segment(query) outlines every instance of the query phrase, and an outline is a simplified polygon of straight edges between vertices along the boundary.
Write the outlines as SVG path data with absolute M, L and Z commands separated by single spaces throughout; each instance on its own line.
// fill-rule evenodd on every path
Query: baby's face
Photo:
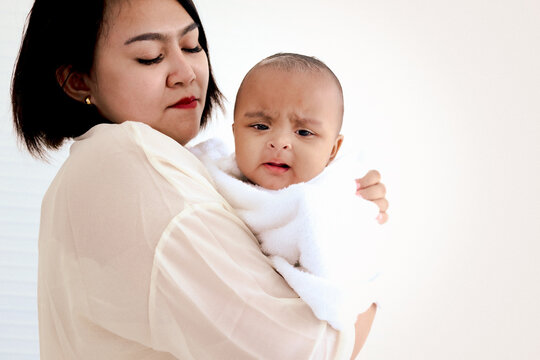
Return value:
M 305 72 L 290 72 L 264 67 L 252 72 L 243 87 L 237 99 L 233 129 L 235 138 L 236 159 L 240 170 L 252 182 L 268 189 L 277 190 L 296 183 L 308 181 L 318 175 L 336 155 L 343 139 L 339 132 L 342 114 L 342 98 L 335 82 L 328 74 L 313 71 Z

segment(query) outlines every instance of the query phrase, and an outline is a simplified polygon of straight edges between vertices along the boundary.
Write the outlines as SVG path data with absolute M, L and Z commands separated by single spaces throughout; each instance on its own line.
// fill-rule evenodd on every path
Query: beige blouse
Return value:
M 254 236 L 215 189 L 203 165 L 188 151 L 170 138 L 142 123 L 126 122 L 120 125 L 104 124 L 96 126 L 75 141 L 70 150 L 70 155 L 52 183 L 43 200 L 39 244 L 39 274 L 38 295 L 41 359 L 338 359 L 351 357 L 355 329 L 338 333 L 326 323 L 315 318 L 309 307 L 292 291 L 261 252 Z

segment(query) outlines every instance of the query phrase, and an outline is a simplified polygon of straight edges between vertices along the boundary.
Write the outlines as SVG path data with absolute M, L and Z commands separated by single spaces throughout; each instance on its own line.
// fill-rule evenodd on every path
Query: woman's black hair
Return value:
M 15 129 L 19 137 L 24 143 L 31 154 L 37 157 L 45 157 L 46 150 L 59 148 L 66 139 L 80 136 L 96 124 L 111 122 L 99 114 L 95 106 L 89 106 L 68 96 L 58 82 L 57 73 L 65 68 L 71 73 L 89 74 L 93 63 L 95 47 L 102 31 L 107 3 L 113 0 L 93 0 L 89 1 L 71 0 L 36 0 L 30 12 L 12 79 L 11 97 Z M 209 79 L 205 105 L 201 119 L 201 127 L 205 126 L 215 105 L 221 107 L 223 97 L 216 84 L 208 57 Z M 199 27 L 199 43 L 208 56 L 208 45 L 204 30 L 194 3 L 190 0 L 177 0 Z

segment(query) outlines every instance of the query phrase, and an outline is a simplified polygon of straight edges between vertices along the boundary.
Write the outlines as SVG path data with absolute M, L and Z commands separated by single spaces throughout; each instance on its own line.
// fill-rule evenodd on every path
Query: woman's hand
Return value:
M 386 198 L 386 187 L 380 182 L 381 176 L 379 172 L 375 170 L 370 170 L 365 176 L 359 179 L 356 179 L 357 186 L 357 190 L 356 194 L 367 200 L 371 201 L 379 207 L 379 214 L 377 217 L 378 224 L 384 224 L 388 219 L 388 215 L 386 212 L 388 208 L 389 204 Z
M 355 342 L 351 359 L 356 359 L 357 356 L 365 343 L 371 328 L 376 312 L 377 308 L 376 304 L 373 303 L 368 310 L 358 316 L 355 325 Z

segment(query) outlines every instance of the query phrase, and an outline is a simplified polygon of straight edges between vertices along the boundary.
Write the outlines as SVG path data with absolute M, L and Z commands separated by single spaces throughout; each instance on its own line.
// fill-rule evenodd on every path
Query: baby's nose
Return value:
M 291 148 L 291 142 L 285 139 L 274 139 L 276 140 L 271 140 L 268 142 L 268 146 L 273 149 L 282 149 L 286 150 Z

